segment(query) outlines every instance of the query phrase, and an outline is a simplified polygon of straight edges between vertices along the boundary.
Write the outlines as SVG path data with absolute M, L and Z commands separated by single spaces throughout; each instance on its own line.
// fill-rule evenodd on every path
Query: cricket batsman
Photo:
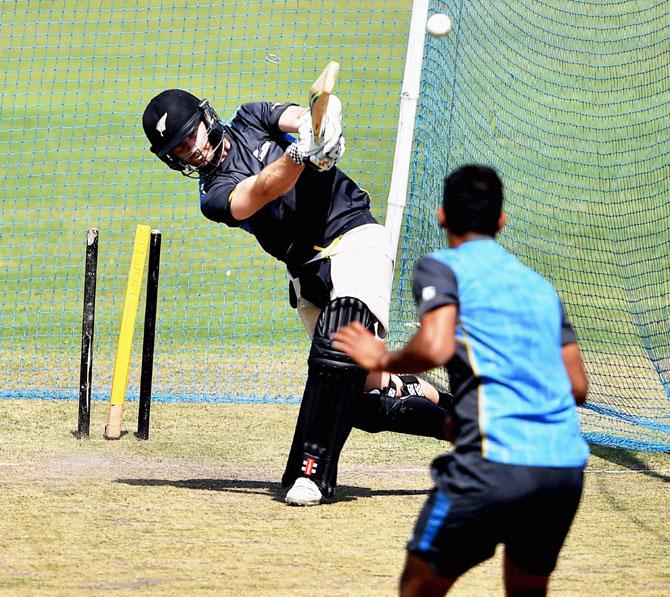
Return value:
M 372 432 L 392 431 L 444 438 L 443 428 L 450 423 L 449 396 L 413 376 L 370 375 L 345 354 L 333 348 L 330 336 L 340 327 L 355 320 L 381 338 L 387 334 L 394 255 L 390 254 L 390 233 L 371 216 L 369 195 L 335 165 L 346 150 L 341 123 L 341 102 L 334 94 L 329 97 L 318 140 L 313 133 L 309 109 L 290 103 L 252 102 L 240 105 L 230 120 L 223 123 L 209 102 L 181 89 L 168 89 L 150 100 L 143 115 L 143 128 L 151 144 L 151 151 L 170 168 L 199 181 L 201 211 L 208 219 L 253 234 L 263 250 L 285 264 L 290 278 L 289 297 L 312 340 L 308 361 L 308 376 L 282 484 L 287 487 L 286 502 L 293 505 L 316 505 L 334 496 L 339 455 L 353 426 Z

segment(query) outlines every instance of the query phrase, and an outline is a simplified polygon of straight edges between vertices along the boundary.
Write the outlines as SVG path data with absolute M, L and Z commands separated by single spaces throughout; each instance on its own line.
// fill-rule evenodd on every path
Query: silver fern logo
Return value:
M 156 129 L 160 134 L 162 138 L 164 133 L 166 129 L 167 111 L 158 121 L 156 127 Z

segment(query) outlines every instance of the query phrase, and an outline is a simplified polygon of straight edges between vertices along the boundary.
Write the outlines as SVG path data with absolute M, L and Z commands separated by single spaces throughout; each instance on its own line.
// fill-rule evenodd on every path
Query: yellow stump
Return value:
M 151 229 L 148 225 L 138 225 L 136 231 L 133 250 L 124 303 L 116 357 L 111 390 L 110 404 L 107 422 L 104 433 L 105 439 L 119 439 L 121 435 L 121 428 L 126 390 L 127 386 L 134 331 L 142 284 L 144 265 L 148 254 Z

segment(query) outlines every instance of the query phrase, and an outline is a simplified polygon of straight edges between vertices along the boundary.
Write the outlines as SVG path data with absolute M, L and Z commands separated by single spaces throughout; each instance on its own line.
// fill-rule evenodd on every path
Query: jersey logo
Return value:
M 269 150 L 271 145 L 271 141 L 266 141 L 260 147 L 253 151 L 253 154 L 261 163 L 266 156 Z
M 432 299 L 436 296 L 436 290 L 434 286 L 427 286 L 422 289 L 422 300 L 426 301 L 430 301 Z
M 156 126 L 156 130 L 160 133 L 161 137 L 163 137 L 163 133 L 165 132 L 166 128 L 167 111 L 158 121 Z

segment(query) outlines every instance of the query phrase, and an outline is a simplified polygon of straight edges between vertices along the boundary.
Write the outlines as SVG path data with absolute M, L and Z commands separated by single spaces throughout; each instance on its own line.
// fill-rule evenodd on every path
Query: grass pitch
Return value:
M 437 441 L 390 434 L 353 433 L 343 455 L 337 502 L 315 508 L 286 507 L 279 482 L 298 407 L 290 405 L 154 405 L 150 441 L 140 442 L 129 433 L 115 443 L 101 439 L 106 407 L 94 402 L 91 439 L 77 441 L 71 433 L 77 425 L 75 401 L 4 400 L 3 433 L 0 442 L 0 594 L 12 596 L 113 594 L 118 595 L 394 595 L 404 556 L 404 544 L 429 487 L 428 462 L 446 446 Z M 595 448 L 589 464 L 584 498 L 551 584 L 555 595 L 667 595 L 670 591 L 670 528 L 668 524 L 668 482 L 670 478 L 670 456 Z M 469 573 L 455 586 L 454 595 L 502 595 L 500 554 Z M 136 403 L 127 404 L 126 429 L 135 427 Z

